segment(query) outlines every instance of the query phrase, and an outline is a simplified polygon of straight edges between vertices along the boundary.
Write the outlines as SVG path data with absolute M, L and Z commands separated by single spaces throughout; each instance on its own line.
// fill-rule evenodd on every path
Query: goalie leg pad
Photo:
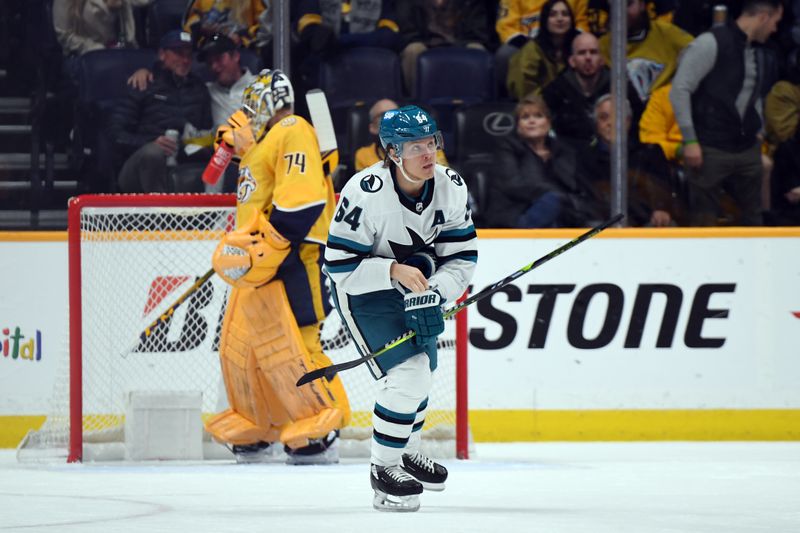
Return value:
M 316 325 L 300 327 L 300 331 L 305 345 L 308 351 L 311 362 L 314 369 L 329 366 L 333 364 L 330 358 L 323 352 L 320 339 L 320 325 Z M 328 388 L 329 394 L 331 395 L 334 406 L 342 412 L 343 418 L 342 427 L 349 424 L 351 417 L 351 411 L 347 394 L 341 379 L 337 374 L 333 379 L 329 381 L 324 378 L 321 380 Z
M 273 442 L 277 440 L 278 436 L 278 431 L 265 431 L 243 416 L 230 409 L 229 409 L 212 417 L 205 422 L 205 428 L 217 441 L 234 445 L 246 445 L 261 441 L 268 442 Z
M 287 421 L 288 417 L 261 375 L 254 352 L 248 341 L 249 328 L 240 304 L 253 289 L 232 289 L 223 325 L 220 347 L 220 361 L 230 409 L 211 418 L 205 424 L 207 430 L 218 441 L 233 444 L 249 444 L 260 441 L 271 442 L 278 440 L 280 431 L 275 421 Z
M 317 382 L 309 386 L 298 388 L 294 385 L 299 377 L 315 367 L 293 315 L 282 282 L 275 281 L 257 289 L 234 290 L 229 303 L 228 315 L 224 323 L 220 352 L 229 401 L 232 409 L 266 431 L 279 427 L 281 441 L 292 448 L 306 446 L 309 439 L 321 438 L 333 430 L 341 428 L 349 415 L 349 408 L 344 390 L 340 383 L 332 387 L 326 382 Z M 254 364 L 246 364 L 247 374 L 243 379 L 241 369 L 245 350 L 250 350 Z

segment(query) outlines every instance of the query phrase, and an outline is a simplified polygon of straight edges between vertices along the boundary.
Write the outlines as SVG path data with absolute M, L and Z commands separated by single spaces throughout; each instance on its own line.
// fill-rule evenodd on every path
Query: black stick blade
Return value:
M 327 377 L 327 372 L 333 367 L 326 367 L 322 368 L 316 369 L 307 373 L 300 377 L 296 384 L 297 387 L 299 387 L 317 379 L 324 377 Z

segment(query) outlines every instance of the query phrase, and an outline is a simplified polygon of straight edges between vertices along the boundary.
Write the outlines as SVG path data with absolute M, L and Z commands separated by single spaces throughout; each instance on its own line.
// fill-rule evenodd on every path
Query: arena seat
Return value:
M 516 103 L 497 101 L 477 103 L 456 108 L 454 115 L 455 128 L 454 135 L 455 142 L 450 152 L 452 166 L 461 174 L 468 186 L 473 200 L 473 219 L 477 225 L 482 225 L 488 185 L 494 167 L 493 154 L 498 140 L 512 133 L 515 127 L 514 110 Z
M 445 140 L 445 146 L 448 157 L 452 155 L 450 147 L 454 146 L 454 111 L 459 106 L 494 100 L 495 94 L 495 85 L 493 71 L 493 56 L 485 50 L 456 47 L 441 47 L 427 50 L 417 58 L 417 77 L 414 91 L 415 99 L 420 103 L 436 110 L 440 128 Z
M 152 68 L 156 56 L 154 50 L 142 49 L 105 49 L 85 53 L 80 59 L 78 96 L 75 112 L 75 132 L 74 154 L 84 180 L 88 180 L 91 190 L 98 192 L 113 192 L 115 185 L 115 168 L 113 142 L 108 131 L 110 117 L 116 103 L 126 97 L 127 92 L 126 79 L 139 68 Z
M 398 55 L 390 50 L 382 48 L 364 47 L 357 47 L 344 50 L 327 59 L 321 63 L 319 73 L 319 86 L 325 92 L 335 128 L 340 151 L 340 161 L 350 166 L 356 147 L 350 144 L 347 132 L 347 118 L 349 110 L 355 106 L 368 106 L 379 99 L 386 98 L 398 101 L 402 98 L 401 69 Z
M 495 101 L 493 102 L 483 102 L 457 107 L 454 112 L 454 136 L 455 143 L 451 152 L 454 165 L 465 162 L 471 158 L 483 154 L 491 154 L 495 147 L 497 140 L 513 132 L 515 125 L 514 113 L 515 103 L 504 101 Z

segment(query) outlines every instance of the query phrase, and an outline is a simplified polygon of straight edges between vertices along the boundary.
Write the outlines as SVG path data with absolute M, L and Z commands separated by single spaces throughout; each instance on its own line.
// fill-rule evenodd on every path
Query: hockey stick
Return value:
M 139 334 L 139 343 L 143 344 L 155 329 L 159 325 L 170 320 L 176 309 L 191 295 L 203 285 L 214 275 L 215 271 L 212 267 L 204 274 L 196 280 L 194 284 L 178 297 L 178 299 L 147 327 Z
M 592 237 L 623 219 L 623 214 L 618 214 L 613 217 L 533 262 L 523 267 L 501 280 L 466 299 L 460 304 L 444 312 L 444 318 L 450 318 L 468 306 L 493 294 L 502 288 L 510 284 L 518 278 Z M 379 356 L 414 337 L 416 333 L 410 330 L 397 338 L 390 341 L 377 351 L 357 359 L 313 370 L 301 376 L 295 385 L 298 387 L 317 379 L 324 377 L 330 381 L 339 372 L 354 368 Z
M 312 123 L 314 127 L 319 146 L 323 167 L 323 172 L 333 180 L 339 161 L 337 141 L 330 112 L 324 92 L 319 89 L 312 89 L 306 93 L 306 101 Z M 180 305 L 214 275 L 216 271 L 212 268 L 204 274 L 190 287 L 168 308 L 155 320 L 139 334 L 139 344 L 144 343 L 157 326 L 169 320 Z

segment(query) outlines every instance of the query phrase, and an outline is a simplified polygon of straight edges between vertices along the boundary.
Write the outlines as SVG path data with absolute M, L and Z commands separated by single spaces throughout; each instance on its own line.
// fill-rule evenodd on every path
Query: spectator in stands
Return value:
M 588 0 L 587 16 L 588 22 L 588 30 L 599 37 L 609 32 L 610 28 L 610 7 L 609 0 Z M 666 22 L 673 22 L 673 15 L 676 9 L 676 4 L 682 5 L 688 3 L 693 4 L 699 0 L 691 0 L 690 2 L 674 0 L 646 0 L 646 11 L 651 19 Z
M 516 53 L 531 39 L 537 35 L 540 25 L 540 13 L 546 0 L 499 0 L 495 29 L 501 44 L 495 53 L 495 72 L 497 78 L 503 85 L 507 77 L 510 58 Z M 589 27 L 587 17 L 587 6 L 588 0 L 567 0 L 574 14 L 576 27 L 582 31 L 587 31 Z
M 511 97 L 520 100 L 526 95 L 532 93 L 541 94 L 545 86 L 555 79 L 558 74 L 565 68 L 571 52 L 571 45 L 578 32 L 572 10 L 566 0 L 548 0 L 542 8 L 541 18 L 544 22 L 540 27 L 536 37 L 525 44 L 520 51 L 511 57 L 507 79 L 507 87 Z
M 205 61 L 215 80 L 206 83 L 210 97 L 211 112 L 214 129 L 226 123 L 228 118 L 241 107 L 244 89 L 256 79 L 256 75 L 240 63 L 241 56 L 240 49 L 233 40 L 223 34 L 216 34 L 201 41 L 198 59 Z M 205 192 L 234 192 L 238 176 L 238 165 L 229 165 L 224 178 L 215 185 L 206 184 Z M 153 72 L 148 69 L 139 69 L 128 80 L 129 85 L 144 91 L 153 79 Z
M 485 22 L 487 15 L 484 0 L 403 0 L 397 3 L 397 20 L 400 28 L 401 44 L 401 62 L 406 90 L 411 93 L 416 85 L 417 57 L 429 48 L 445 46 L 461 46 L 471 48 L 486 49 L 489 41 L 488 29 Z
M 765 115 L 767 139 L 773 148 L 774 154 L 774 167 L 771 180 L 771 225 L 800 225 L 800 127 L 800 67 L 797 49 L 790 54 L 787 64 L 788 79 L 777 82 L 770 91 L 765 101 Z
M 371 0 L 367 2 L 361 1 L 337 0 L 302 0 L 300 5 L 306 4 L 305 11 L 312 12 L 318 9 L 321 16 L 322 23 L 330 28 L 335 48 L 344 48 L 364 46 L 386 48 L 396 51 L 399 45 L 399 27 L 395 17 L 395 0 Z
M 762 223 L 761 204 L 762 166 L 760 132 L 762 125 L 759 109 L 761 100 L 769 89 L 762 81 L 763 65 L 759 65 L 761 56 L 754 51 L 753 43 L 765 42 L 775 30 L 783 12 L 781 0 L 744 0 L 741 14 L 734 22 L 713 28 L 696 39 L 682 56 L 670 95 L 673 108 L 684 139 L 683 157 L 687 169 L 693 224 L 703 226 L 715 225 L 720 202 L 720 187 L 725 186 L 740 209 L 740 223 L 744 225 L 758 225 Z
M 567 68 L 543 90 L 543 96 L 553 116 L 553 129 L 560 138 L 575 145 L 589 144 L 594 135 L 594 123 L 592 116 L 595 101 L 602 95 L 610 92 L 610 74 L 599 51 L 599 40 L 591 33 L 585 32 L 577 35 L 573 40 Z
M 192 43 L 189 33 L 173 30 L 164 34 L 160 41 L 158 53 L 158 61 L 153 70 L 153 82 L 144 91 L 131 87 L 125 100 L 120 103 L 112 118 L 111 128 L 115 143 L 125 161 L 118 178 L 119 189 L 123 192 L 172 192 L 177 191 L 192 192 L 201 190 L 200 173 L 211 155 L 209 150 L 200 150 L 190 155 L 164 133 L 172 128 L 182 134 L 191 130 L 209 130 L 212 125 L 209 93 L 204 83 L 190 72 L 192 57 Z M 174 156 L 183 167 L 173 174 L 168 170 L 168 158 Z
M 355 155 L 355 172 L 361 171 L 365 168 L 385 159 L 386 153 L 381 144 L 378 137 L 381 118 L 386 111 L 398 109 L 397 103 L 389 99 L 381 99 L 371 106 L 369 113 L 369 129 L 372 139 L 371 144 L 357 148 Z M 439 149 L 437 152 L 437 163 L 442 165 L 449 166 L 443 150 Z
M 125 48 L 138 47 L 136 40 L 136 25 L 132 7 L 146 5 L 153 0 L 53 0 L 53 26 L 64 56 L 64 71 L 71 82 L 70 93 L 75 92 L 79 81 L 79 57 L 89 51 L 110 48 Z M 75 94 L 69 94 L 67 98 L 73 98 Z
M 221 34 L 227 36 L 236 44 L 258 50 L 272 38 L 264 31 L 271 27 L 269 0 L 190 0 L 187 7 L 183 25 L 184 31 L 191 33 L 193 40 L 197 43 L 214 35 Z
M 489 184 L 488 199 L 484 214 L 490 227 L 532 228 L 565 227 L 583 227 L 603 218 L 609 207 L 603 206 L 590 184 L 581 172 L 576 151 L 551 133 L 551 123 L 549 110 L 543 98 L 539 95 L 531 94 L 522 99 L 515 110 L 517 124 L 515 134 L 500 139 L 495 157 L 496 170 Z
M 110 48 L 137 47 L 135 21 L 132 7 L 148 5 L 151 0 L 53 0 L 53 23 L 57 37 L 65 56 L 79 56 L 89 51 Z
M 673 163 L 682 161 L 683 143 L 683 138 L 675 118 L 669 96 L 672 87 L 671 83 L 654 90 L 648 101 L 639 124 L 639 137 L 641 142 L 645 144 L 658 145 L 666 159 Z
M 651 150 L 637 141 L 634 136 L 628 136 L 628 167 L 627 180 L 628 224 L 634 226 L 647 226 L 660 227 L 674 225 L 674 212 L 679 210 L 678 203 L 672 189 L 669 167 L 658 146 Z M 614 104 L 611 94 L 605 94 L 598 99 L 594 107 L 594 122 L 596 138 L 588 150 L 581 152 L 581 161 L 583 172 L 591 181 L 598 196 L 602 198 L 604 205 L 610 206 L 611 198 L 611 166 L 610 161 L 611 147 L 614 140 L 613 114 Z M 630 130 L 632 119 L 631 106 L 626 102 L 624 113 L 626 129 Z
M 628 36 L 627 41 L 627 70 L 629 79 L 640 101 L 646 102 L 652 91 L 670 82 L 677 67 L 679 54 L 693 39 L 691 35 L 670 23 L 650 19 L 644 0 L 628 0 L 627 7 Z M 607 34 L 600 38 L 601 52 L 607 63 L 611 65 L 610 57 L 611 35 Z

